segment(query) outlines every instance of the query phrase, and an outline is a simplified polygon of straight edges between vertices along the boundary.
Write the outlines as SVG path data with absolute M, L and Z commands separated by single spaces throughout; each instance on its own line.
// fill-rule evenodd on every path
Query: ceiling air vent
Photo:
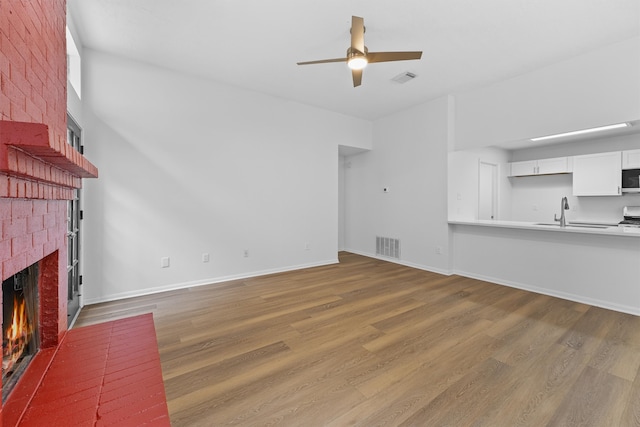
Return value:
M 414 73 L 407 71 L 406 71 L 392 78 L 391 80 L 402 84 L 407 82 L 417 77 L 418 76 Z

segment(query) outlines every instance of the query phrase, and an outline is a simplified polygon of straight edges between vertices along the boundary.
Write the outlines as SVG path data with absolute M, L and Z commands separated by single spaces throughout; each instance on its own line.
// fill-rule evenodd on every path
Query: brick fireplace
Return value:
M 0 426 L 9 427 L 29 402 L 55 352 L 56 347 L 67 330 L 67 204 L 81 184 L 81 178 L 97 177 L 97 168 L 67 143 L 66 62 L 66 0 L 23 1 L 9 0 L 1 3 L 0 15 L 0 277 L 4 280 L 35 263 L 39 263 L 40 327 L 40 350 L 0 409 Z

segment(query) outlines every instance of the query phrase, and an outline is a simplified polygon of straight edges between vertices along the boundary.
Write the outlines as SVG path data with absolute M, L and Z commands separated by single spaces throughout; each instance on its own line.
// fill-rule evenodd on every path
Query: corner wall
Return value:
M 399 238 L 401 242 L 401 257 L 399 263 L 438 272 L 449 273 L 449 236 L 447 220 L 447 143 L 449 135 L 448 115 L 450 98 L 444 97 L 378 120 L 374 124 L 374 135 L 373 150 L 345 158 L 349 167 L 345 169 L 345 246 L 347 250 L 369 256 L 375 256 L 376 236 Z M 388 187 L 389 191 L 383 193 L 383 187 Z
M 83 114 L 86 154 L 100 163 L 101 180 L 87 183 L 85 194 L 85 229 L 84 300 L 87 304 L 170 289 L 336 262 L 338 246 L 338 145 L 362 147 L 371 145 L 371 122 L 345 116 L 107 54 L 85 49 L 83 53 Z M 169 268 L 161 268 L 162 257 L 170 257 Z M 209 262 L 202 262 L 202 254 L 209 254 Z

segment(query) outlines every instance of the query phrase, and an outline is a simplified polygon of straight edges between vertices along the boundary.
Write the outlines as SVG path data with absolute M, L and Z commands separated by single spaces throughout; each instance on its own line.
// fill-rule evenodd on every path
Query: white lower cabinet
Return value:
M 573 161 L 573 196 L 600 196 L 621 195 L 621 186 L 622 152 L 612 152 L 574 156 Z

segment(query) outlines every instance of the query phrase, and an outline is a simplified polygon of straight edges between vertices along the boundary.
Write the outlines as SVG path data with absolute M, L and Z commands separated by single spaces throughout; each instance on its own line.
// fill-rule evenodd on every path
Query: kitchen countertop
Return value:
M 630 237 L 636 237 L 640 238 L 640 228 L 632 227 L 619 227 L 614 224 L 608 224 L 579 221 L 569 221 L 567 227 L 561 227 L 552 221 L 548 222 L 502 221 L 504 220 L 449 220 L 448 223 L 454 225 L 464 225 L 488 227 L 493 227 L 542 231 L 564 233 L 575 233 Z

